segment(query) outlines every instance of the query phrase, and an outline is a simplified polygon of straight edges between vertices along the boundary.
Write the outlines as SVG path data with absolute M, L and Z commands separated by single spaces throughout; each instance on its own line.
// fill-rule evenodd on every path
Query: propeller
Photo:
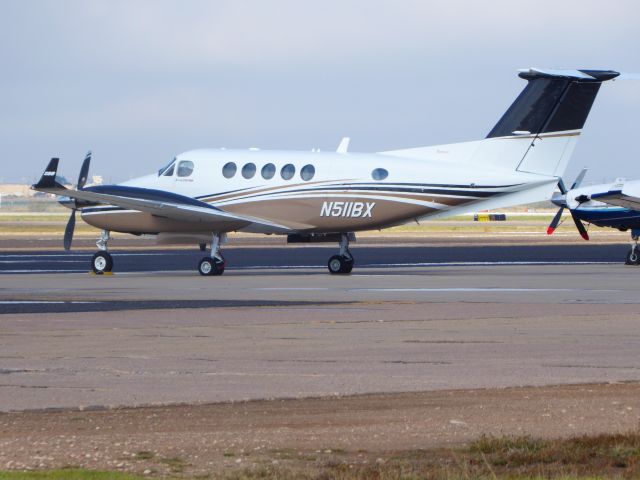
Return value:
M 559 194 L 554 194 L 551 201 L 560 208 L 554 217 L 547 230 L 547 234 L 550 235 L 554 233 L 560 221 L 565 208 L 569 208 L 572 217 L 578 231 L 583 239 L 589 240 L 589 237 L 585 227 L 575 212 L 568 207 L 567 200 L 567 196 L 568 192 L 580 186 L 586 174 L 587 169 L 583 169 L 576 178 L 569 190 L 567 190 L 563 181 L 560 177 L 558 181 Z M 580 203 L 590 200 L 586 196 L 583 195 L 575 199 Z
M 76 212 L 79 207 L 77 200 L 72 200 L 74 201 L 62 203 L 72 209 L 71 214 L 65 228 L 63 244 L 66 251 L 70 250 L 72 242 L 76 221 Z M 91 151 L 89 151 L 86 156 L 81 167 L 77 183 L 77 190 L 81 190 L 85 185 L 87 180 L 91 157 Z

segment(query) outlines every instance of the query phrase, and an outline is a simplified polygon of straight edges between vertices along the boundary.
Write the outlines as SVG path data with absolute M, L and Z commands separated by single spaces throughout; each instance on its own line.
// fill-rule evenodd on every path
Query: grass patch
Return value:
M 167 465 L 170 469 L 172 473 L 182 473 L 185 468 L 190 465 L 180 457 L 171 457 L 169 458 L 164 458 L 160 459 L 160 463 Z
M 136 453 L 135 458 L 137 460 L 150 460 L 154 458 L 154 453 L 149 451 L 141 451 Z
M 379 454 L 338 449 L 324 450 L 309 462 L 310 453 L 295 455 L 289 451 L 271 451 L 269 457 L 257 466 L 244 468 L 228 468 L 219 473 L 191 476 L 186 469 L 190 465 L 178 457 L 157 460 L 169 467 L 172 475 L 187 479 L 208 477 L 223 480 L 262 480 L 267 479 L 290 480 L 415 480 L 419 479 L 446 480 L 496 479 L 541 480 L 636 479 L 640 478 L 640 433 L 577 437 L 568 439 L 543 440 L 527 436 L 513 437 L 482 436 L 466 448 L 448 449 L 432 449 L 390 452 Z M 0 480 L 137 480 L 143 477 L 128 474 L 71 469 L 42 472 L 0 472 Z
M 295 479 L 310 480 L 407 480 L 428 479 L 439 480 L 504 479 L 535 480 L 552 479 L 556 480 L 621 479 L 640 479 L 640 433 L 576 437 L 569 439 L 543 440 L 527 436 L 515 437 L 502 437 L 482 436 L 468 447 L 461 449 L 438 449 L 392 452 L 380 456 L 363 455 L 359 452 L 332 451 L 331 455 L 321 454 L 313 465 L 301 466 L 267 466 L 228 473 L 219 478 L 227 480 L 251 480 L 266 479 L 291 480 Z

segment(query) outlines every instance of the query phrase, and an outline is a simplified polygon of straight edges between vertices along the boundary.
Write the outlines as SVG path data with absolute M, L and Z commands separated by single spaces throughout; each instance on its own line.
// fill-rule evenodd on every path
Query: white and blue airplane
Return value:
M 343 141 L 335 152 L 321 152 L 206 149 L 189 151 L 178 155 L 156 173 L 114 185 L 85 186 L 89 169 L 90 153 L 84 160 L 76 188 L 67 189 L 56 180 L 59 159 L 52 159 L 33 189 L 62 196 L 61 202 L 73 210 L 65 232 L 64 247 L 70 248 L 75 224 L 75 212 L 80 210 L 83 221 L 103 230 L 90 266 L 97 273 L 111 272 L 114 259 L 107 249 L 112 231 L 141 235 L 154 235 L 159 243 L 210 244 L 210 253 L 199 262 L 198 271 L 203 275 L 221 275 L 226 267 L 220 248 L 231 231 L 287 235 L 290 242 L 313 241 L 337 241 L 341 249 L 327 261 L 329 272 L 337 275 L 351 272 L 355 260 L 348 247 L 358 231 L 381 229 L 402 224 L 549 199 L 566 168 L 596 96 L 603 82 L 616 78 L 621 74 L 610 70 L 555 70 L 531 68 L 518 73 L 527 85 L 486 137 L 477 141 L 370 153 L 348 153 L 348 139 Z
M 571 187 L 567 190 L 561 178 L 558 184 L 560 192 L 553 195 L 551 201 L 560 208 L 547 230 L 548 235 L 553 234 L 559 223 L 565 208 L 569 210 L 573 220 L 582 238 L 589 240 L 588 233 L 582 222 L 602 227 L 614 228 L 623 231 L 631 231 L 631 247 L 624 262 L 628 265 L 640 265 L 640 252 L 637 247 L 640 236 L 640 180 L 628 181 L 619 178 L 615 182 L 611 183 L 579 187 L 587 170 L 583 170 Z

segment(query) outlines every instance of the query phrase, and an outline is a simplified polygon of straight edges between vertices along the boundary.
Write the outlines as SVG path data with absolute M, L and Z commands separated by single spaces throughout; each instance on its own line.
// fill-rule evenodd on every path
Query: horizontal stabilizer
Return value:
M 561 69 L 549 69 L 532 67 L 534 68 L 520 69 L 521 77 L 525 78 L 542 77 L 554 77 L 586 80 L 597 81 L 603 81 L 612 79 L 618 77 L 621 73 L 610 70 L 583 70 Z

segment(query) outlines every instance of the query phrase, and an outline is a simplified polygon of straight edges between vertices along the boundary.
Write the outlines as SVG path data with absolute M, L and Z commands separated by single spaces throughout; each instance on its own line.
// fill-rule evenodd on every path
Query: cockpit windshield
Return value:
M 173 174 L 175 162 L 176 162 L 176 158 L 174 157 L 167 165 L 158 170 L 158 176 L 165 174 L 166 176 L 170 176 Z

